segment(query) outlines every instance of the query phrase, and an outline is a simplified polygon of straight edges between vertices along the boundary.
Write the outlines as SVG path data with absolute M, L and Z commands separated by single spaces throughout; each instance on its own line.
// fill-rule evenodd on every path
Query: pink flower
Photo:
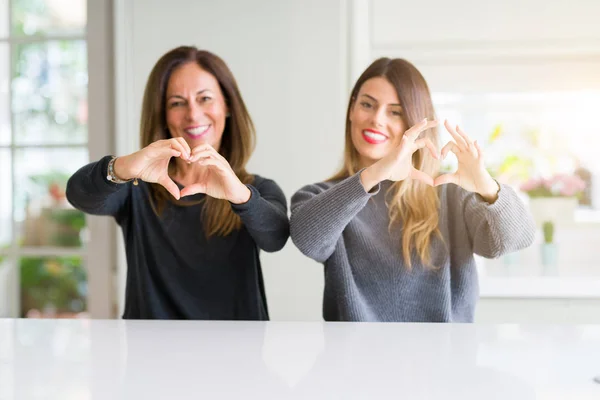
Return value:
M 539 178 L 531 178 L 520 186 L 520 189 L 525 192 L 527 192 L 535 189 L 541 186 L 543 186 L 543 180 Z
M 528 193 L 532 197 L 571 197 L 576 196 L 582 192 L 586 187 L 586 183 L 579 177 L 575 175 L 560 174 L 556 174 L 548 178 L 533 178 L 525 182 L 520 188 L 524 192 Z

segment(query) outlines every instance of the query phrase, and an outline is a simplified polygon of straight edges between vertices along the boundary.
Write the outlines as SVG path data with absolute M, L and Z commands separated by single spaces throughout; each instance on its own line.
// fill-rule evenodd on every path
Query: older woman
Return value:
M 155 65 L 148 79 L 143 100 L 140 132 L 142 149 L 134 153 L 119 157 L 107 156 L 80 169 L 69 179 L 66 196 L 73 206 L 89 214 L 113 216 L 123 230 L 128 266 L 124 318 L 173 319 L 268 320 L 268 312 L 258 249 L 270 252 L 281 250 L 289 236 L 286 200 L 282 191 L 274 181 L 246 172 L 246 166 L 254 147 L 254 127 L 232 73 L 223 61 L 214 54 L 191 47 L 178 47 L 164 54 Z

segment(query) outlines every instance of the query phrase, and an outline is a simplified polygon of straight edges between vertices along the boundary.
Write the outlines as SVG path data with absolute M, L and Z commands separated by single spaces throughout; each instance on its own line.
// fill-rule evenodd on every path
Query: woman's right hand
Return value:
M 370 166 L 365 169 L 361 174 L 361 181 L 364 187 L 367 192 L 379 183 L 385 180 L 400 181 L 410 178 L 421 180 L 432 187 L 434 182 L 433 177 L 415 168 L 412 164 L 412 156 L 415 151 L 427 147 L 434 158 L 439 159 L 439 152 L 429 138 L 417 139 L 420 133 L 427 129 L 437 126 L 437 121 L 428 121 L 424 119 L 403 133 L 400 144 L 387 155 Z
M 180 192 L 178 187 L 168 175 L 168 168 L 169 162 L 172 157 L 179 157 L 187 161 L 190 157 L 191 149 L 185 140 L 179 137 L 157 141 L 132 154 L 116 158 L 114 165 L 114 172 L 116 176 L 124 180 L 136 178 L 151 183 L 157 183 L 161 185 L 177 199 L 180 199 Z

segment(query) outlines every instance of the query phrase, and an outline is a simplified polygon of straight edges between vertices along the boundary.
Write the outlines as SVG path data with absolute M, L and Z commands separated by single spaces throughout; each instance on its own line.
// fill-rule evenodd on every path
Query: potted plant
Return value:
M 520 186 L 520 190 L 528 195 L 530 202 L 530 209 L 537 224 L 542 226 L 545 221 L 552 221 L 559 224 L 571 224 L 574 220 L 574 213 L 578 203 L 578 199 L 582 194 L 587 185 L 579 176 L 571 174 L 556 174 L 548 178 L 532 178 Z
M 557 264 L 557 246 L 554 240 L 555 226 L 552 221 L 545 221 L 542 226 L 543 232 L 544 241 L 541 246 L 541 255 L 542 265 L 545 267 L 555 267 Z

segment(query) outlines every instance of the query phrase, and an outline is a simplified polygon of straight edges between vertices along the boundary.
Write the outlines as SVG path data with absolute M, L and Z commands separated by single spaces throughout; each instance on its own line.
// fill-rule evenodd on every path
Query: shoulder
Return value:
M 339 181 L 324 181 L 305 185 L 298 190 L 297 190 L 295 194 L 305 193 L 309 193 L 318 194 L 326 191 L 330 188 L 334 186 Z
M 262 196 L 274 196 L 280 198 L 285 198 L 285 194 L 279 184 L 272 179 L 260 175 L 252 174 L 253 180 L 250 185 L 254 187 Z
M 258 189 L 259 190 L 267 188 L 267 189 L 280 188 L 280 187 L 274 180 L 260 175 L 254 174 L 252 175 L 253 179 L 251 185 Z
M 313 197 L 325 192 L 339 182 L 337 181 L 324 181 L 305 185 L 295 192 L 291 199 L 291 203 L 301 203 Z

